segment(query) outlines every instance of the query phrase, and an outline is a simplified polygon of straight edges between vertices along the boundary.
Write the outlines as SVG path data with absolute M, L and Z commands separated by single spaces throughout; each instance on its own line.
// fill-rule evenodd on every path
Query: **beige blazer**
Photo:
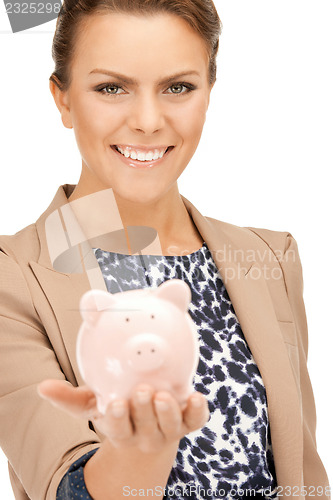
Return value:
M 79 302 L 81 295 L 91 287 L 86 272 L 63 272 L 54 270 L 49 253 L 45 231 L 45 222 L 50 214 L 69 204 L 67 200 L 75 186 L 66 184 L 59 187 L 51 204 L 38 220 L 15 234 L 0 236 L 0 444 L 8 459 L 9 473 L 16 500 L 55 500 L 58 484 L 70 465 L 82 455 L 98 446 L 104 437 L 95 430 L 91 422 L 70 417 L 39 396 L 35 387 L 44 379 L 65 379 L 74 386 L 84 384 L 78 369 L 75 353 L 76 338 L 80 323 Z M 185 198 L 181 198 L 203 239 L 207 244 L 225 285 L 247 341 L 261 374 L 266 390 L 274 460 L 281 498 L 331 498 L 319 495 L 317 487 L 328 487 L 327 475 L 316 449 L 316 415 L 313 393 L 307 369 L 308 334 L 303 298 L 302 270 L 296 242 L 290 233 L 263 229 L 241 227 L 204 216 Z M 59 229 L 59 236 L 55 225 L 55 237 L 61 239 L 66 228 Z

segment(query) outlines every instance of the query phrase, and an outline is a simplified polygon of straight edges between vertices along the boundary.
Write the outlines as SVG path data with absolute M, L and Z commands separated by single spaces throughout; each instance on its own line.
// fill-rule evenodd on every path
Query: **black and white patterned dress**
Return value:
M 175 278 L 185 281 L 191 289 L 192 297 L 188 312 L 197 326 L 200 349 L 200 359 L 193 387 L 205 395 L 209 403 L 210 419 L 202 429 L 193 432 L 181 439 L 177 455 L 167 483 L 164 498 L 207 500 L 218 498 L 235 499 L 256 497 L 271 499 L 277 498 L 277 487 L 267 410 L 266 391 L 258 368 L 245 339 L 226 289 L 207 245 L 203 243 L 200 249 L 190 254 L 181 256 L 127 255 L 93 249 L 104 277 L 107 288 L 111 294 L 128 290 L 159 286 L 164 281 Z M 83 462 L 92 456 L 95 449 L 74 462 L 58 487 L 57 500 L 73 497 L 63 495 L 70 491 L 81 492 L 83 498 L 90 499 L 83 480 Z

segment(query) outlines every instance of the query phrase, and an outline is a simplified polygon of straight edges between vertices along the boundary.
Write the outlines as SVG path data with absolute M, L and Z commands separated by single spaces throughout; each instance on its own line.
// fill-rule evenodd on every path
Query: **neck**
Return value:
M 115 197 L 124 226 L 146 226 L 153 227 L 158 233 L 161 240 L 173 239 L 180 235 L 183 227 L 188 225 L 190 221 L 190 217 L 183 202 L 177 187 L 167 193 L 162 197 L 156 200 L 150 201 L 146 203 L 140 203 L 123 200 L 116 196 Z
M 176 183 L 163 197 L 143 203 L 121 198 L 111 190 L 103 191 L 112 193 L 115 209 L 119 214 L 119 223 L 116 228 L 124 227 L 130 253 L 135 253 L 133 239 L 137 240 L 139 234 L 131 232 L 131 226 L 152 228 L 157 233 L 157 237 L 153 245 L 147 247 L 147 253 L 168 255 L 177 254 L 185 248 L 201 247 L 202 239 L 185 206 L 180 194 Z M 98 210 L 96 204 L 96 196 L 93 196 L 91 210 L 84 209 L 85 216 L 81 218 L 80 213 L 76 213 L 82 225 L 87 226 L 89 217 L 89 226 L 94 229 L 85 228 L 85 233 L 96 233 L 96 226 L 100 225 L 106 213 L 110 214 L 110 210 L 103 208 Z M 72 202 L 93 193 L 82 192 L 79 183 L 67 201 Z M 107 217 L 107 224 L 110 224 L 110 217 Z M 73 203 L 73 208 L 78 204 Z M 123 240 L 122 245 L 126 245 Z

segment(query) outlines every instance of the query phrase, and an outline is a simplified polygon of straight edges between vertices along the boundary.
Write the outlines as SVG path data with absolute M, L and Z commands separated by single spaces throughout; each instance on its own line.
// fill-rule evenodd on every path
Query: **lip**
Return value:
M 156 160 L 148 161 L 133 160 L 131 157 L 127 158 L 123 155 L 117 150 L 115 145 L 110 146 L 110 148 L 118 157 L 121 160 L 128 166 L 138 169 L 147 169 L 152 168 L 159 165 L 164 161 L 166 157 L 168 157 L 175 147 L 173 146 L 169 146 L 170 148 L 163 156 L 163 157 Z M 148 151 L 152 151 L 152 148 L 149 148 Z M 138 145 L 136 149 L 141 149 Z M 165 146 L 166 150 L 168 146 Z M 119 144 L 118 146 L 123 146 Z M 162 145 L 162 150 L 164 147 Z
M 140 145 L 122 144 L 116 144 L 116 146 L 123 148 L 121 149 L 125 149 L 127 148 L 130 150 L 139 150 L 143 152 L 147 153 L 150 151 L 159 150 L 163 150 L 165 151 L 168 147 L 172 147 L 169 145 L 160 145 L 148 146 Z

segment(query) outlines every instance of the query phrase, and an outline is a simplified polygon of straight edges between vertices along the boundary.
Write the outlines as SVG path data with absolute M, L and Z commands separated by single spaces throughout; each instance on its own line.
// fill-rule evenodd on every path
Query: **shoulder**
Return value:
M 40 244 L 35 223 L 34 223 L 27 226 L 16 233 L 11 235 L 0 235 L 0 258 L 4 254 L 21 264 L 27 263 L 32 260 L 35 261 L 38 259 L 40 252 Z
M 64 184 L 59 186 L 50 204 L 42 213 L 37 220 L 14 234 L 10 235 L 0 235 L 0 256 L 5 254 L 20 263 L 27 265 L 29 261 L 38 261 L 41 252 L 45 243 L 41 243 L 46 219 L 56 210 L 67 203 L 68 197 L 75 187 L 75 185 L 69 184 Z
M 33 260 L 37 260 L 39 253 L 39 245 L 36 230 L 33 224 L 12 235 L 0 235 L 0 274 L 1 278 L 0 291 L 0 318 L 4 317 L 24 323 L 36 329 L 40 329 L 41 327 L 35 308 L 29 285 L 29 281 L 28 277 L 30 273 L 29 261 Z
M 264 228 L 240 226 L 206 216 L 206 219 L 215 230 L 224 232 L 230 238 L 241 248 L 245 247 L 249 248 L 268 247 L 275 255 L 279 262 L 291 245 L 295 246 L 297 243 L 289 231 L 281 231 Z
M 40 249 L 39 240 L 36 229 L 35 224 L 31 224 L 14 234 L 10 235 L 0 235 L 0 263 L 1 289 L 7 291 L 11 288 L 16 287 L 20 284 L 24 287 L 27 285 L 23 285 L 25 275 L 28 270 L 29 273 L 29 261 L 37 261 L 40 253 Z

